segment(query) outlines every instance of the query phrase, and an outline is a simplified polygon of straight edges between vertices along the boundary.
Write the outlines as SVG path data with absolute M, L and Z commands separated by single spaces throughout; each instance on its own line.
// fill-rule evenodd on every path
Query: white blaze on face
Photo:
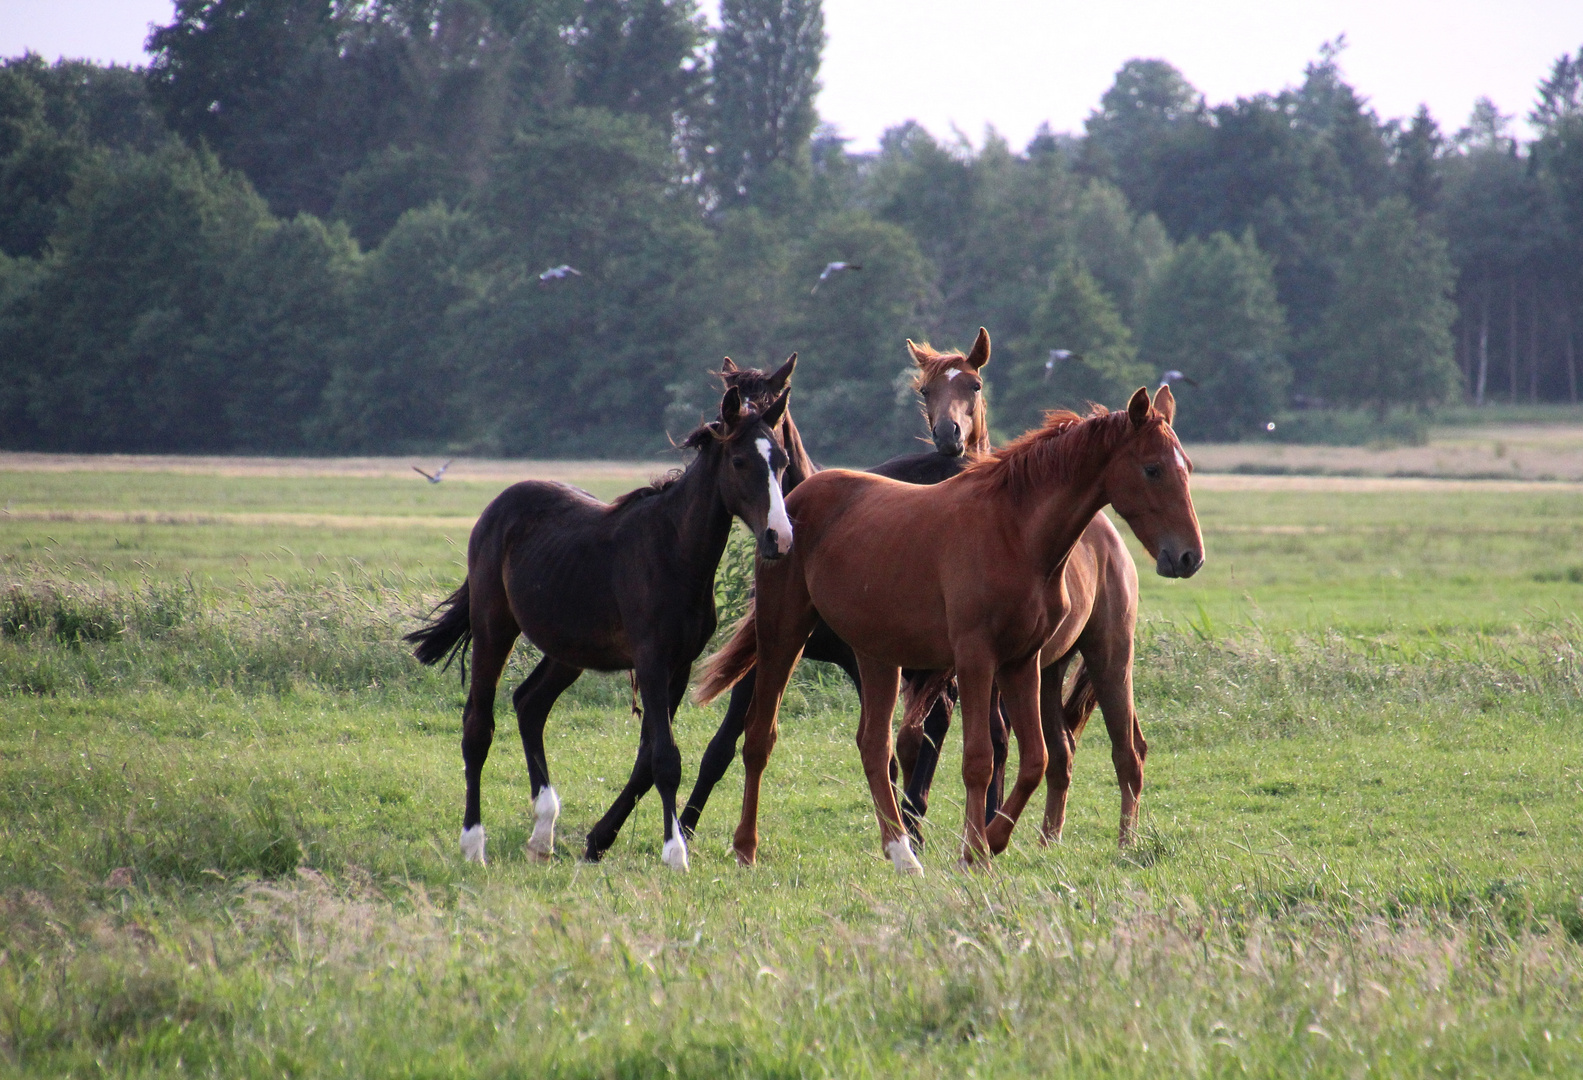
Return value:
M 534 801 L 535 827 L 527 845 L 530 854 L 542 860 L 548 860 L 553 853 L 554 828 L 560 808 L 560 800 L 552 786 L 546 784 Z
M 662 858 L 666 865 L 674 870 L 685 872 L 689 871 L 689 863 L 686 843 L 677 820 L 673 818 L 671 822 L 671 839 L 665 841 L 662 852 Z
M 924 870 L 912 849 L 909 836 L 904 835 L 886 845 L 886 851 L 899 874 L 922 876 Z
M 484 829 L 481 823 L 464 830 L 460 837 L 460 845 L 466 861 L 487 865 L 485 854 L 486 837 Z
M 787 514 L 781 488 L 775 476 L 772 463 L 772 445 L 769 439 L 761 438 L 754 441 L 768 468 L 769 510 L 766 527 L 775 531 L 776 539 L 775 544 L 777 552 L 783 556 L 789 551 L 792 543 L 792 527 Z

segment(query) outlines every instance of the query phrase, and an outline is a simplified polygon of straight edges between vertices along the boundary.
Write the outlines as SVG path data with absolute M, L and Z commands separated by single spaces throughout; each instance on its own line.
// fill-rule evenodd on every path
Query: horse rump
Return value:
M 465 677 L 466 655 L 472 639 L 469 584 L 465 582 L 433 609 L 425 625 L 403 637 L 404 641 L 415 644 L 414 655 L 423 665 L 434 665 L 444 659 L 443 670 L 447 670 L 453 661 L 460 657 Z
M 708 704 L 743 678 L 756 665 L 757 651 L 757 637 L 755 608 L 751 607 L 734 628 L 731 638 L 724 647 L 705 661 L 703 674 L 694 697 L 699 705 Z

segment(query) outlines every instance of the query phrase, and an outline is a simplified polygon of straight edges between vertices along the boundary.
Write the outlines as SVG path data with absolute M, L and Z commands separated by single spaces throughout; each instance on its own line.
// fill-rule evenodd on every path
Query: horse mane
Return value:
M 685 470 L 677 468 L 655 478 L 648 484 L 618 496 L 609 503 L 611 510 L 617 509 L 662 493 L 676 484 L 684 474 Z
M 1003 448 L 969 465 L 963 473 L 982 477 L 989 483 L 1005 491 L 1016 500 L 1049 483 L 1062 483 L 1073 478 L 1077 465 L 1097 450 L 1109 451 L 1126 438 L 1130 429 L 1130 419 L 1126 411 L 1111 412 L 1102 405 L 1094 404 L 1086 417 L 1068 410 L 1046 411 L 1043 426 L 1025 433 Z

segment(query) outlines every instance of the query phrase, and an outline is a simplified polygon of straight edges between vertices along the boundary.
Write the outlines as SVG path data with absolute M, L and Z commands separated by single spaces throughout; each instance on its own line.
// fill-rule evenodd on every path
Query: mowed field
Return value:
M 795 680 L 766 782 L 760 866 L 740 871 L 728 852 L 742 775 L 733 768 L 704 815 L 686 877 L 664 870 L 657 799 L 646 799 L 603 864 L 579 863 L 583 835 L 625 780 L 638 740 L 625 676 L 586 677 L 562 699 L 546 734 L 563 807 L 555 862 L 528 863 L 529 785 L 505 693 L 483 792 L 491 865 L 461 863 L 460 689 L 456 677 L 418 668 L 396 639 L 461 579 L 469 522 L 525 463 L 458 463 L 439 486 L 406 472 L 408 463 L 82 462 L 0 457 L 0 1063 L 12 1075 L 427 1076 L 1407 1076 L 1578 1075 L 1583 1046 L 1583 484 L 1203 475 L 1194 482 L 1209 562 L 1190 582 L 1143 577 L 1137 699 L 1149 747 L 1140 844 L 1117 852 L 1115 780 L 1098 720 L 1081 740 L 1065 843 L 1038 845 L 1039 796 L 990 873 L 954 869 L 962 799 L 954 731 L 936 785 L 921 880 L 899 879 L 884 858 L 854 745 L 856 698 L 834 671 L 807 664 Z M 545 472 L 609 497 L 661 466 L 557 466 Z M 686 705 L 678 720 L 686 785 L 720 712 Z M 506 679 L 523 677 L 532 661 L 520 648 Z

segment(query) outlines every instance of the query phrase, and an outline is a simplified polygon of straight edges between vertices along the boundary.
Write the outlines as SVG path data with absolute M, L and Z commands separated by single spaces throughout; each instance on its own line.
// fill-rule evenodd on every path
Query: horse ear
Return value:
M 796 365 L 798 354 L 794 351 L 784 364 L 771 375 L 767 380 L 768 385 L 778 391 L 786 387 L 791 377 Z
M 785 414 L 789 400 L 790 388 L 783 390 L 779 396 L 762 415 L 762 422 L 772 430 L 780 423 Z
M 1151 408 L 1151 402 L 1146 387 L 1140 387 L 1130 399 L 1127 408 L 1130 421 L 1135 428 L 1141 428 L 1148 420 Z
M 1155 394 L 1153 404 L 1154 409 L 1164 417 L 1167 424 L 1173 424 L 1176 407 L 1174 397 L 1168 385 L 1162 385 Z
M 917 345 L 910 339 L 910 338 L 906 340 L 906 346 L 913 361 L 920 367 L 924 367 L 924 361 Z
M 738 367 L 731 358 L 728 356 L 723 359 L 721 370 L 722 374 L 729 374 L 738 371 Z
M 990 338 L 986 328 L 980 327 L 972 349 L 967 357 L 967 363 L 976 370 L 980 369 L 989 362 L 991 350 Z
M 740 418 L 742 405 L 741 394 L 737 387 L 733 386 L 727 390 L 722 400 L 720 410 L 722 419 L 727 426 L 734 425 Z

